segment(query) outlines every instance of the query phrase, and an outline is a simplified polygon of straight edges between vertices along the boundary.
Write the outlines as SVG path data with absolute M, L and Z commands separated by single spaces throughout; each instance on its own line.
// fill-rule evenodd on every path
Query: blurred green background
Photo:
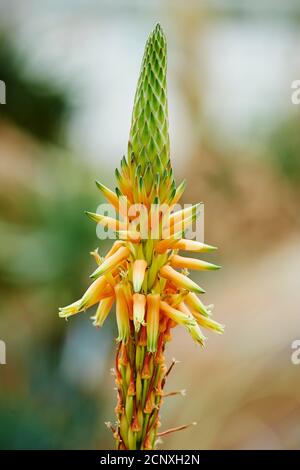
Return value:
M 7 365 L 0 365 L 0 449 L 110 449 L 114 444 L 103 422 L 114 419 L 113 366 L 115 328 L 113 317 L 100 331 L 93 328 L 87 312 L 67 323 L 58 318 L 57 309 L 79 297 L 89 284 L 88 276 L 95 266 L 89 252 L 98 246 L 102 254 L 108 246 L 96 239 L 95 227 L 84 215 L 84 209 L 95 210 L 101 200 L 94 184 L 95 178 L 114 188 L 113 173 L 126 149 L 134 92 L 146 37 L 158 20 L 162 25 L 168 38 L 170 130 L 173 167 L 179 182 L 185 176 L 188 184 L 183 202 L 205 201 L 205 241 L 220 247 L 213 260 L 225 268 L 215 276 L 205 275 L 201 281 L 206 290 L 207 302 L 215 304 L 215 317 L 227 326 L 223 337 L 209 336 L 207 348 L 200 350 L 182 329 L 177 328 L 166 355 L 181 360 L 169 381 L 168 391 L 187 388 L 187 396 L 166 398 L 162 414 L 162 429 L 197 420 L 198 427 L 165 437 L 162 449 L 236 449 L 259 448 L 281 449 L 300 448 L 300 366 L 291 364 L 292 341 L 300 338 L 300 233 L 300 107 L 291 103 L 291 82 L 300 78 L 300 4 L 295 1 L 136 1 L 3 1 L 0 5 L 0 79 L 6 83 L 6 105 L 0 105 L 0 339 L 7 343 Z

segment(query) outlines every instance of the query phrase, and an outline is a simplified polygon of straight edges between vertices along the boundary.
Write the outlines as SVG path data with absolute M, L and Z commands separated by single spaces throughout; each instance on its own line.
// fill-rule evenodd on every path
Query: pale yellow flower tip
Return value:
M 81 299 L 67 306 L 59 308 L 59 317 L 62 318 L 68 319 L 69 317 L 74 315 L 78 313 L 79 311 L 81 300 Z
M 135 293 L 140 292 L 144 279 L 147 266 L 147 262 L 146 261 L 142 259 L 137 259 L 139 260 L 134 261 L 133 268 L 133 286 Z

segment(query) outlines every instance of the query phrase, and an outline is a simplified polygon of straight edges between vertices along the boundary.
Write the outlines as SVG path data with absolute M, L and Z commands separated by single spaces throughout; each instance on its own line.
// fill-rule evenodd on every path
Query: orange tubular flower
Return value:
M 135 260 L 133 264 L 133 287 L 135 292 L 140 292 L 144 279 L 147 266 L 147 262 L 144 260 Z
M 164 354 L 166 344 L 171 338 L 171 329 L 181 324 L 198 344 L 203 345 L 206 340 L 201 328 L 222 332 L 223 326 L 211 319 L 212 306 L 205 306 L 197 295 L 206 292 L 189 277 L 187 269 L 216 270 L 219 266 L 203 261 L 178 255 L 178 250 L 187 250 L 200 253 L 214 251 L 215 247 L 184 238 L 184 230 L 191 225 L 198 213 L 200 205 L 173 212 L 185 189 L 185 181 L 177 186 L 174 180 L 170 159 L 166 78 L 166 40 L 161 28 L 158 24 L 147 41 L 134 102 L 127 157 L 123 157 L 120 167 L 115 173 L 118 185 L 115 192 L 98 182 L 97 186 L 107 200 L 117 212 L 115 217 L 86 212 L 91 219 L 112 231 L 118 238 L 104 257 L 99 256 L 97 249 L 92 254 L 98 266 L 91 276 L 95 279 L 82 298 L 68 306 L 60 309 L 59 316 L 65 319 L 98 304 L 95 314 L 91 317 L 96 327 L 101 327 L 114 305 L 118 330 L 115 375 L 117 391 L 116 426 L 111 425 L 117 450 L 155 449 L 158 436 L 185 429 L 187 425 L 180 426 L 158 433 L 160 408 L 163 396 L 179 394 L 176 392 L 164 393 L 166 380 L 176 361 L 167 369 Z M 135 211 L 137 205 L 142 207 Z

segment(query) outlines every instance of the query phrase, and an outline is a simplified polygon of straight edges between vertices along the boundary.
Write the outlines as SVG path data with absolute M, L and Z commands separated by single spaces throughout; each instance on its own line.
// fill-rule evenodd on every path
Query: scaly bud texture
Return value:
M 96 249 L 92 254 L 98 266 L 91 275 L 93 282 L 81 299 L 59 310 L 60 317 L 66 318 L 95 305 L 98 309 L 92 318 L 94 326 L 101 327 L 114 304 L 118 331 L 115 370 L 117 390 L 116 425 L 109 425 L 113 432 L 117 449 L 154 449 L 158 435 L 160 407 L 164 396 L 175 395 L 179 392 L 163 393 L 166 379 L 174 364 L 166 368 L 164 354 L 166 342 L 171 339 L 171 330 L 178 325 L 182 325 L 196 342 L 203 346 L 205 338 L 201 328 L 209 329 L 219 333 L 223 332 L 223 326 L 211 319 L 212 306 L 205 306 L 198 296 L 205 291 L 189 278 L 187 269 L 206 271 L 218 269 L 216 265 L 203 261 L 178 255 L 179 250 L 202 253 L 216 250 L 213 246 L 184 238 L 184 230 L 193 223 L 198 206 L 176 212 L 172 211 L 184 191 L 184 182 L 176 187 L 170 163 L 170 153 L 166 81 L 166 40 L 161 28 L 158 24 L 147 41 L 134 103 L 127 158 L 123 157 L 120 170 L 116 170 L 117 187 L 115 193 L 97 181 L 97 186 L 107 200 L 119 212 L 118 219 L 87 212 L 91 219 L 115 232 L 118 238 L 105 257 L 100 257 Z M 135 203 L 143 204 L 146 212 L 138 217 L 127 214 L 128 208 Z M 160 433 L 164 435 L 187 427 L 180 426 Z M 149 236 L 149 219 L 157 236 Z M 165 236 L 165 227 L 169 227 L 169 233 Z M 153 215 L 153 204 L 157 210 Z

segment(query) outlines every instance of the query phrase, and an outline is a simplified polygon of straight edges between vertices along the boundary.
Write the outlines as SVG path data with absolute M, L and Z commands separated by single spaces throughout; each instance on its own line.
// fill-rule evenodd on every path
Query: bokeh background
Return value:
M 98 245 L 101 253 L 108 247 L 96 238 L 95 226 L 82 214 L 85 209 L 94 210 L 101 201 L 93 180 L 97 179 L 114 188 L 113 173 L 126 149 L 134 93 L 145 40 L 157 21 L 161 22 L 168 39 L 170 130 L 174 170 L 179 182 L 186 177 L 188 185 L 183 202 L 205 201 L 205 240 L 220 249 L 211 259 L 225 267 L 220 273 L 203 275 L 201 281 L 207 292 L 205 301 L 215 304 L 215 318 L 227 325 L 224 336 L 209 335 L 207 348 L 201 351 L 179 327 L 166 355 L 181 360 L 168 383 L 168 391 L 187 389 L 187 396 L 165 398 L 161 430 L 197 420 L 198 426 L 164 438 L 162 449 L 283 449 L 300 448 L 300 366 L 291 364 L 291 341 L 300 338 L 300 186 L 300 107 L 291 103 L 291 82 L 300 78 L 300 5 L 298 1 L 236 0 L 192 1 L 85 0 L 35 1 L 0 0 L 0 79 L 6 81 L 7 105 L 0 105 L 0 338 L 7 343 L 7 365 L 0 365 L 0 448 L 5 449 L 109 449 L 114 444 L 103 422 L 114 419 L 114 399 L 112 374 L 116 332 L 113 318 L 98 332 L 89 320 L 90 311 L 66 323 L 58 318 L 57 309 L 79 297 L 87 287 L 94 264 L 88 253 Z

